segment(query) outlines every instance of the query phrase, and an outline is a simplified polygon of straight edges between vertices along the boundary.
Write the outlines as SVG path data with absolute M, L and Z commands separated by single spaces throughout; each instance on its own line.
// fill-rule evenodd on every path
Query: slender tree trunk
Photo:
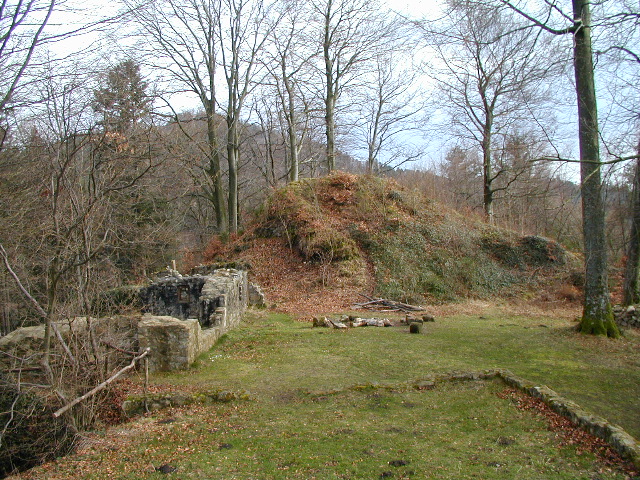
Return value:
M 299 166 L 298 143 L 296 133 L 296 119 L 295 104 L 293 90 L 288 81 L 285 79 L 287 89 L 289 106 L 288 107 L 289 111 L 287 116 L 288 126 L 288 131 L 290 155 L 290 160 L 289 181 L 292 182 L 299 180 Z
M 623 289 L 623 305 L 630 305 L 640 303 L 640 198 L 640 157 L 636 161 L 633 181 L 632 200 L 631 234 L 627 251 L 627 258 Z M 636 151 L 640 156 L 640 140 Z
M 488 123 L 485 129 L 482 142 L 483 162 L 483 206 L 486 217 L 490 224 L 494 224 L 493 195 L 494 193 L 492 185 L 493 179 L 493 170 L 491 160 L 491 125 Z
M 237 233 L 238 229 L 238 161 L 239 152 L 238 143 L 239 141 L 236 121 L 232 121 L 229 127 L 228 135 L 229 135 L 227 148 L 228 162 L 228 190 L 229 233 Z
M 579 327 L 580 332 L 618 337 L 620 333 L 614 321 L 609 295 L 606 248 L 605 213 L 602 196 L 601 167 L 599 152 L 599 137 L 590 30 L 590 13 L 588 0 L 573 0 L 574 21 L 578 27 L 574 35 L 574 63 L 578 106 L 581 177 L 581 187 L 585 260 L 586 271 L 585 276 L 583 314 Z
M 336 169 L 335 158 L 336 154 L 335 149 L 335 107 L 336 101 L 335 97 L 328 86 L 327 90 L 325 122 L 326 122 L 326 150 L 327 168 L 329 173 Z
M 215 109 L 207 108 L 207 129 L 209 153 L 209 167 L 205 170 L 212 183 L 212 193 L 211 198 L 216 216 L 216 223 L 218 232 L 222 233 L 226 232 L 228 227 L 227 220 L 227 213 L 225 207 L 225 203 L 220 164 L 220 158 L 218 146 L 218 139 L 216 130 L 215 113 Z
M 327 168 L 329 173 L 335 169 L 335 109 L 337 98 L 336 79 L 334 75 L 334 65 L 330 53 L 330 48 L 332 44 L 331 33 L 331 24 L 333 1 L 329 0 L 327 4 L 327 8 L 324 18 L 325 22 L 324 29 L 323 49 L 325 66 L 325 79 L 326 83 L 325 102 L 326 148 L 326 154 Z

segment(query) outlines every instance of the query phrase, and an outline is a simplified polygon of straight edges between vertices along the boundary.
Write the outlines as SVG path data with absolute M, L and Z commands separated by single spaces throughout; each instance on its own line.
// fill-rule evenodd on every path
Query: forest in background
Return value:
M 0 8 L 0 190 L 0 330 L 5 334 L 20 325 L 45 324 L 38 385 L 61 404 L 108 377 L 114 367 L 92 322 L 110 309 L 103 292 L 125 285 L 142 282 L 174 260 L 195 259 L 215 235 L 223 240 L 238 235 L 264 208 L 265 200 L 278 188 L 306 177 L 321 177 L 337 170 L 390 177 L 436 201 L 493 225 L 551 238 L 586 255 L 583 331 L 617 337 L 609 298 L 609 271 L 626 271 L 630 303 L 638 302 L 638 265 L 640 254 L 639 88 L 639 6 L 627 0 L 606 0 L 593 5 L 581 0 L 569 4 L 554 1 L 452 0 L 434 4 L 429 16 L 391 10 L 380 2 L 365 0 L 326 0 L 311 2 L 288 0 L 122 0 L 116 13 L 99 17 L 94 6 L 54 0 L 6 0 Z M 55 344 L 57 323 L 73 317 L 86 317 L 87 336 L 60 351 Z M 74 419 L 79 429 L 92 425 L 95 414 L 88 409 Z M 20 392 L 20 380 L 6 382 Z
M 335 169 L 390 176 L 440 202 L 518 232 L 548 236 L 577 251 L 583 246 L 579 182 L 574 164 L 578 161 L 571 35 L 558 35 L 572 14 L 559 3 L 530 4 L 524 12 L 518 3 L 462 0 L 434 3 L 430 16 L 411 15 L 374 2 L 351 0 L 313 2 L 250 0 L 124 1 L 113 16 L 102 18 L 71 2 L 36 0 L 3 5 L 2 148 L 0 158 L 2 201 L 1 236 L 6 256 L 35 298 L 42 299 L 61 289 L 88 314 L 92 296 L 106 287 L 139 280 L 184 253 L 201 250 L 212 235 L 235 233 L 260 209 L 270 191 L 298 178 L 321 176 Z M 631 235 L 632 187 L 638 143 L 638 8 L 625 0 L 609 0 L 594 7 L 592 23 L 599 103 L 610 264 L 622 266 Z M 22 321 L 14 317 L 22 296 L 7 272 L 3 272 L 3 332 Z M 50 299 L 62 313 L 68 307 Z

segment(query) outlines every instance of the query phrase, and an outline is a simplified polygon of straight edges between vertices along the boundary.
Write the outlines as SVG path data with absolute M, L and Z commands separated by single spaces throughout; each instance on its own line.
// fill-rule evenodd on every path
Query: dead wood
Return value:
M 150 348 L 148 348 L 143 352 L 132 359 L 131 363 L 117 372 L 108 379 L 103 382 L 90 391 L 67 404 L 59 409 L 53 414 L 54 418 L 57 418 L 74 406 L 107 387 L 111 383 L 123 374 L 135 367 L 136 362 L 146 357 L 150 352 Z
M 355 307 L 379 310 L 384 309 L 388 311 L 417 312 L 426 310 L 421 306 L 417 306 L 382 298 L 374 298 L 361 293 L 359 295 L 367 299 L 367 302 L 353 304 Z

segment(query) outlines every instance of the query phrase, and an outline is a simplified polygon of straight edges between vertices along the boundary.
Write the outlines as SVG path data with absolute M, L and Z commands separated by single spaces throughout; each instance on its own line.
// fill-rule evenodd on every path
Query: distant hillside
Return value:
M 286 302 L 291 295 L 310 300 L 317 292 L 330 292 L 324 298 L 344 298 L 343 308 L 358 300 L 358 293 L 363 292 L 399 301 L 424 305 L 459 301 L 468 298 L 530 298 L 544 291 L 548 297 L 577 296 L 576 285 L 580 283 L 581 260 L 553 241 L 537 236 L 521 236 L 465 217 L 415 192 L 404 190 L 393 180 L 337 172 L 327 177 L 301 180 L 276 191 L 266 204 L 258 222 L 242 236 L 226 245 L 215 239 L 203 254 L 206 262 L 235 260 L 249 263 L 257 280 L 265 286 L 276 302 Z

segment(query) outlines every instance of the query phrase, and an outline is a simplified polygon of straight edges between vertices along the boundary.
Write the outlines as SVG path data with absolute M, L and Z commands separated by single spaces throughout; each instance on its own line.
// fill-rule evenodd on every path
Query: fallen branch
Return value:
M 130 364 L 119 371 L 87 393 L 77 398 L 58 410 L 53 414 L 54 418 L 57 418 L 74 406 L 107 387 L 112 382 L 123 374 L 135 367 L 136 362 L 147 356 L 151 352 L 150 348 L 147 348 L 143 353 L 133 358 Z
M 374 298 L 361 293 L 359 295 L 367 299 L 367 302 L 353 304 L 354 306 L 362 308 L 375 308 L 377 309 L 384 308 L 391 309 L 387 311 L 417 312 L 426 310 L 421 306 L 416 306 L 404 303 L 381 298 Z
M 60 331 L 55 323 L 51 321 L 51 329 L 52 329 L 65 352 L 74 365 L 77 365 L 77 362 L 75 358 L 63 337 Z

